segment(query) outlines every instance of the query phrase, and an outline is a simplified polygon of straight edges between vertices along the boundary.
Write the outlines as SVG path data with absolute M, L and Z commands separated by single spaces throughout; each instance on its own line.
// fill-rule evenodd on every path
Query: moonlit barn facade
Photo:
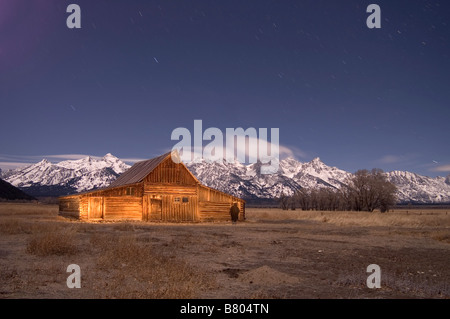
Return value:
M 245 201 L 229 194 L 211 188 L 201 184 L 197 179 L 180 160 L 173 161 L 172 156 L 179 158 L 177 153 L 170 152 L 155 158 L 135 163 L 131 168 L 121 175 L 107 188 L 89 192 L 60 197 L 59 202 L 59 214 L 66 217 L 70 217 L 82 220 L 132 220 L 178 222 L 225 221 L 230 220 L 230 207 L 236 202 L 240 210 L 239 220 L 245 220 Z

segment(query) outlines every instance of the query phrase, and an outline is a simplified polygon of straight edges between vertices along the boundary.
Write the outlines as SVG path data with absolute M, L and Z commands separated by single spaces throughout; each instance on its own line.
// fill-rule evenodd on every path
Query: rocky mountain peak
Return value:
M 110 153 L 106 153 L 108 154 L 104 155 L 102 159 L 108 161 L 115 161 L 119 160 L 118 158 Z
M 42 165 L 51 164 L 48 160 L 44 158 L 45 159 L 43 159 L 39 162 L 34 165 L 38 166 L 36 165 Z

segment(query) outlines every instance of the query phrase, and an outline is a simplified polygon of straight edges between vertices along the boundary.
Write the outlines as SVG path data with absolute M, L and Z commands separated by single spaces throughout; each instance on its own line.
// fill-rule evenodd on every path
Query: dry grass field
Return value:
M 396 210 L 390 213 L 344 212 L 322 212 L 284 211 L 277 209 L 247 209 L 247 221 L 233 225 L 229 223 L 209 223 L 181 224 L 130 222 L 107 222 L 91 223 L 69 220 L 58 216 L 58 207 L 54 205 L 7 203 L 0 203 L 0 298 L 259 298 L 450 298 L 450 216 L 446 210 Z M 381 266 L 381 289 L 370 289 L 366 287 L 367 267 L 370 263 Z M 69 274 L 66 270 L 71 263 L 81 267 L 81 289 L 69 289 L 65 283 Z

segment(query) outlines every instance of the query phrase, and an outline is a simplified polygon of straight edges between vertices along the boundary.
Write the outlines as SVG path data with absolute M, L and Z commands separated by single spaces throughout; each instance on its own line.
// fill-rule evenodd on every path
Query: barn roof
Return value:
M 125 172 L 118 177 L 115 181 L 110 184 L 108 188 L 116 187 L 121 186 L 132 184 L 140 182 L 149 174 L 164 160 L 171 155 L 171 151 L 167 153 L 162 155 L 148 160 L 137 162 L 130 168 Z

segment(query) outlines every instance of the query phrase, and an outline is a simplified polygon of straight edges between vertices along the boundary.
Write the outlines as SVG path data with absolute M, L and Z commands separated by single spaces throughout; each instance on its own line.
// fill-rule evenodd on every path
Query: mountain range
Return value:
M 273 199 L 283 194 L 291 195 L 300 188 L 340 188 L 352 174 L 338 168 L 328 166 L 318 158 L 302 163 L 293 158 L 288 158 L 280 161 L 278 173 L 269 175 L 260 174 L 261 163 L 245 165 L 238 162 L 210 163 L 203 161 L 199 163 L 188 163 L 187 166 L 191 171 L 203 184 L 245 199 L 257 200 L 262 199 Z M 130 166 L 111 154 L 107 154 L 102 158 L 87 157 L 77 160 L 69 160 L 56 163 L 51 163 L 45 159 L 35 164 L 22 168 L 0 172 L 0 177 L 20 189 L 33 196 L 58 196 L 76 193 L 106 187 L 120 175 L 127 170 Z M 398 190 L 397 197 L 400 202 L 429 203 L 450 203 L 450 176 L 433 178 L 404 171 L 385 172 L 387 179 L 396 185 Z
M 111 154 L 106 154 L 103 158 L 97 159 L 89 156 L 78 160 L 68 160 L 57 163 L 52 163 L 45 159 L 35 164 L 26 167 L 8 171 L 0 172 L 0 177 L 20 189 L 33 196 L 58 196 L 71 194 L 109 186 L 119 175 L 127 170 L 130 166 L 126 164 Z
M 211 163 L 201 162 L 187 165 L 193 174 L 205 185 L 218 189 L 246 199 L 266 198 L 276 198 L 283 194 L 290 196 L 299 188 L 330 188 L 337 189 L 346 184 L 346 182 L 353 174 L 335 167 L 331 167 L 322 162 L 318 157 L 309 162 L 302 163 L 292 158 L 288 158 L 280 161 L 279 169 L 276 174 L 264 175 L 259 173 L 260 164 L 243 165 L 238 163 Z M 385 173 L 388 180 L 397 186 L 397 197 L 399 202 L 427 203 L 450 203 L 450 176 L 433 178 L 404 171 L 394 171 Z

